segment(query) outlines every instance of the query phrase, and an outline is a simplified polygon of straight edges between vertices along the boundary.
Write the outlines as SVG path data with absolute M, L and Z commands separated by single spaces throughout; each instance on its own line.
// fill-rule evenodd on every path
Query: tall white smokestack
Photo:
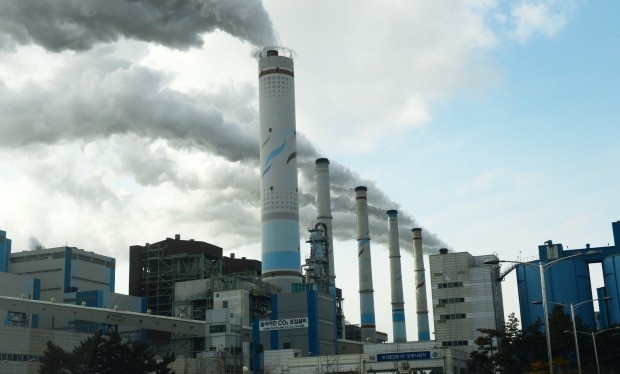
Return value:
M 329 160 L 326 158 L 320 158 L 315 161 L 316 166 L 317 180 L 317 202 L 318 214 L 317 221 L 325 225 L 328 242 L 328 255 L 329 277 L 330 282 L 329 287 L 329 291 L 331 295 L 336 296 L 335 275 L 335 268 L 333 246 L 332 221 L 330 188 L 329 169 Z
M 262 276 L 264 281 L 281 287 L 283 291 L 290 291 L 290 285 L 301 281 L 300 267 L 301 263 L 300 248 L 297 166 L 293 52 L 288 49 L 280 47 L 268 47 L 258 52 L 259 64 L 259 99 L 261 199 L 262 245 Z
M 370 248 L 370 240 L 368 218 L 367 188 L 363 186 L 355 187 L 356 201 L 357 233 L 358 249 L 359 283 L 361 323 L 361 337 L 363 342 L 376 342 L 376 331 L 374 301 L 374 293 L 372 275 L 372 268 Z
M 430 336 L 426 290 L 425 277 L 425 271 L 423 259 L 423 254 L 421 228 L 412 228 L 413 236 L 414 271 L 416 287 L 416 307 L 418 331 L 418 341 L 430 341 Z
M 388 220 L 388 238 L 390 266 L 391 289 L 392 309 L 393 336 L 394 343 L 407 342 L 404 306 L 404 302 L 402 281 L 401 262 L 398 229 L 397 210 L 387 210 Z

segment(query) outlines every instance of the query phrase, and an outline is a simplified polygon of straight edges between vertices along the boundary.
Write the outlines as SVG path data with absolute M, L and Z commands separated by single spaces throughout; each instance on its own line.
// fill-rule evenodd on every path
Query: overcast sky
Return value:
M 284 45 L 296 51 L 295 70 L 302 238 L 315 213 L 314 158 L 327 156 L 331 161 L 337 284 L 344 291 L 346 320 L 359 324 L 358 292 L 353 189 L 360 184 L 368 186 L 378 329 L 391 334 L 387 242 L 387 209 L 399 209 L 403 269 L 412 269 L 410 228 L 422 226 L 426 251 L 433 253 L 442 246 L 476 255 L 496 253 L 503 259 L 529 259 L 537 254 L 537 246 L 550 238 L 571 248 L 612 243 L 611 222 L 620 219 L 619 168 L 620 38 L 619 2 L 582 0 L 493 1 L 321 1 L 111 0 L 53 1 L 0 1 L 0 226 L 13 241 L 13 251 L 70 245 L 118 258 L 117 291 L 127 292 L 128 247 L 179 235 L 223 246 L 225 253 L 260 259 L 257 68 L 254 52 L 265 45 Z M 408 339 L 416 339 L 413 271 L 404 274 Z M 517 312 L 515 278 L 509 277 L 504 283 L 506 313 Z M 303 256 L 310 251 L 302 242 Z

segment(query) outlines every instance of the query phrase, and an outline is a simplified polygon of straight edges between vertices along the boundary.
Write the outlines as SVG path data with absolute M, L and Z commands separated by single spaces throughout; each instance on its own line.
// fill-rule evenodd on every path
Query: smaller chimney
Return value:
M 175 240 L 180 240 L 181 237 L 180 234 L 175 234 Z

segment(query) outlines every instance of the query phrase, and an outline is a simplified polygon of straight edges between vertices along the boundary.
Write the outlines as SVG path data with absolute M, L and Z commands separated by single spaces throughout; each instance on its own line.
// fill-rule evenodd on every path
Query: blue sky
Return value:
M 129 245 L 157 241 L 177 234 L 222 246 L 226 252 L 260 259 L 260 216 L 258 200 L 257 87 L 255 51 L 267 43 L 280 43 L 295 50 L 297 129 L 305 139 L 306 159 L 329 157 L 340 189 L 335 218 L 337 283 L 345 292 L 345 314 L 352 323 L 359 322 L 356 266 L 354 220 L 346 193 L 359 184 L 369 185 L 369 203 L 380 209 L 400 208 L 404 222 L 401 228 L 402 252 L 410 254 L 409 225 L 421 225 L 427 234 L 426 250 L 435 251 L 440 244 L 476 255 L 496 253 L 503 259 L 528 258 L 537 254 L 537 246 L 549 238 L 570 248 L 611 243 L 611 222 L 620 219 L 618 126 L 620 95 L 618 3 L 614 1 L 560 0 L 494 1 L 289 1 L 238 1 L 186 2 L 205 6 L 186 19 L 177 20 L 164 36 L 148 26 L 138 36 L 125 14 L 158 14 L 146 0 L 107 9 L 106 29 L 97 30 L 96 13 L 79 28 L 53 26 L 74 25 L 62 7 L 51 7 L 44 35 L 37 34 L 36 19 L 8 4 L 0 5 L 0 23 L 14 27 L 0 28 L 0 206 L 0 228 L 6 230 L 16 250 L 27 250 L 38 242 L 49 248 L 67 244 L 117 257 L 119 290 L 125 291 Z M 388 266 L 386 237 L 387 217 L 370 217 L 379 329 L 391 333 L 388 285 L 381 275 Z M 300 172 L 302 228 L 312 219 L 313 173 Z M 415 337 L 413 282 L 413 271 L 404 277 L 409 338 Z M 505 280 L 506 313 L 516 311 L 514 279 Z M 403 269 L 413 269 L 411 255 L 403 255 Z

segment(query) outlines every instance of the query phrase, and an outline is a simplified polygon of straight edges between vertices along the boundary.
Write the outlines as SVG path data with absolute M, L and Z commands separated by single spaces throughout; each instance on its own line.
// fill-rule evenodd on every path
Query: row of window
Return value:
M 463 287 L 463 282 L 448 282 L 444 283 L 439 283 L 438 286 L 439 289 L 448 288 L 452 288 Z
M 451 320 L 458 319 L 462 319 L 466 318 L 466 314 L 457 313 L 455 314 L 450 314 L 440 315 L 440 321 Z
M 465 302 L 465 299 L 461 297 L 462 298 L 455 298 L 439 299 L 438 302 L 439 305 L 448 304 L 461 303 Z
M 52 272 L 57 272 L 62 271 L 62 268 L 53 268 L 55 269 L 50 269 L 40 270 L 25 272 L 18 273 L 18 274 L 23 275 L 25 274 L 26 275 L 38 274 Z
M 17 354 L 4 353 L 0 353 L 0 361 L 24 362 L 33 362 L 40 361 L 40 360 L 42 356 L 37 355 Z
M 466 340 L 462 340 L 464 341 L 446 341 L 442 342 L 442 346 L 446 347 L 453 346 L 464 346 L 468 345 L 468 341 Z
M 13 263 L 23 262 L 30 261 L 36 261 L 43 260 L 47 259 L 51 257 L 51 254 L 34 254 L 36 255 L 18 256 L 13 256 L 10 258 L 10 262 Z
M 61 287 L 54 287 L 50 288 L 44 288 L 39 291 L 43 292 L 52 291 L 57 291 L 61 290 Z
M 226 324 L 220 324 L 216 325 L 210 325 L 209 328 L 209 332 L 210 334 L 221 333 L 226 333 Z M 231 325 L 231 333 L 240 333 L 241 331 L 241 326 L 237 325 Z

